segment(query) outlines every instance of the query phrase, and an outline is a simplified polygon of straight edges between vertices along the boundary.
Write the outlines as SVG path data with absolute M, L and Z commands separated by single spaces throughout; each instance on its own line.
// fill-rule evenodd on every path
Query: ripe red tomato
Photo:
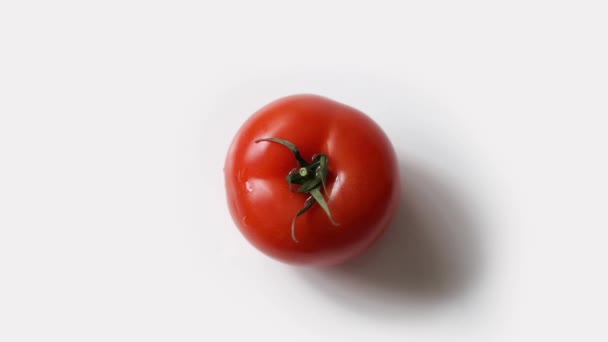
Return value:
M 249 118 L 239 130 L 230 147 L 225 164 L 225 182 L 228 204 L 233 220 L 247 239 L 262 252 L 283 262 L 308 265 L 327 265 L 341 263 L 361 253 L 373 244 L 387 228 L 395 214 L 399 199 L 399 182 L 398 165 L 394 150 L 388 138 L 377 124 L 360 111 L 329 99 L 314 95 L 295 95 L 280 99 L 265 106 Z

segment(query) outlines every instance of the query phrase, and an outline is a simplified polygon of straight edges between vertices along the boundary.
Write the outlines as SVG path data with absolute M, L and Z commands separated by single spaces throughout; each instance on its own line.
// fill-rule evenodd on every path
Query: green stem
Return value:
M 288 148 L 294 155 L 300 167 L 291 171 L 286 177 L 290 191 L 301 193 L 307 193 L 312 195 L 306 199 L 304 207 L 294 216 L 291 227 L 292 239 L 295 243 L 299 242 L 296 237 L 295 230 L 295 223 L 297 218 L 308 211 L 317 201 L 333 225 L 338 225 L 333 218 L 327 203 L 320 189 L 322 188 L 324 193 L 327 194 L 326 185 L 326 180 L 328 173 L 329 157 L 324 154 L 317 154 L 310 164 L 302 157 L 298 148 L 292 142 L 278 138 L 264 138 L 255 140 L 255 143 L 265 141 L 278 143 Z M 294 190 L 293 184 L 298 185 L 298 188 Z

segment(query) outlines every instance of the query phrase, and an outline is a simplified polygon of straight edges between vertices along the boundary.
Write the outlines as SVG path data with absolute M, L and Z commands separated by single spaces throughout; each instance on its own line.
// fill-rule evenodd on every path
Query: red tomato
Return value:
M 280 99 L 265 106 L 249 118 L 240 129 L 233 140 L 226 159 L 224 172 L 228 204 L 233 220 L 244 235 L 254 246 L 271 257 L 287 263 L 309 265 L 327 265 L 341 263 L 363 252 L 379 238 L 389 225 L 395 215 L 399 199 L 399 174 L 395 152 L 388 138 L 377 124 L 360 111 L 323 97 L 312 95 L 295 95 Z M 301 159 L 289 147 L 290 142 L 301 153 Z M 274 137 L 281 140 L 260 140 Z

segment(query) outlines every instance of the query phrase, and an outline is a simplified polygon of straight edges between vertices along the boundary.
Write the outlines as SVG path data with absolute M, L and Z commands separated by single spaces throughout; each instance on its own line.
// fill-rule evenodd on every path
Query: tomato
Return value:
M 253 114 L 243 125 L 234 138 L 228 152 L 224 167 L 227 201 L 232 218 L 244 236 L 261 251 L 274 258 L 287 263 L 305 265 L 328 265 L 341 263 L 365 251 L 384 233 L 395 215 L 399 199 L 399 184 L 398 163 L 393 147 L 382 129 L 370 118 L 358 110 L 326 98 L 314 95 L 293 95 L 272 102 Z

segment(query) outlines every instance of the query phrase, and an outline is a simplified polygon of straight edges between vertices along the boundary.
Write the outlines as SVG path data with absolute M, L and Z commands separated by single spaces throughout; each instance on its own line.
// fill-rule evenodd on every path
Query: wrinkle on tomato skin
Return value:
M 230 188 L 235 181 L 226 174 L 227 191 L 232 215 L 243 233 L 258 249 L 279 260 L 297 264 L 318 265 L 339 263 L 365 250 L 382 235 L 395 213 L 398 200 L 399 183 L 396 157 L 392 146 L 378 125 L 362 113 L 352 108 L 318 96 L 301 95 L 281 99 L 256 112 L 241 128 L 230 149 L 226 164 L 227 171 L 236 167 L 248 169 L 247 176 L 242 174 L 237 183 L 248 182 L 250 178 L 267 180 L 265 189 L 273 189 L 273 196 L 265 196 L 255 191 L 255 187 L 242 198 L 230 198 L 234 193 Z M 274 143 L 262 142 L 255 144 L 254 140 L 267 137 L 278 137 L 293 142 L 301 150 L 303 158 L 310 160 L 315 153 L 329 154 L 328 205 L 339 226 L 333 226 L 321 208 L 317 204 L 296 220 L 296 234 L 300 243 L 292 242 L 290 227 L 292 219 L 304 204 L 308 194 L 296 194 L 289 191 L 285 177 L 297 164 L 292 153 L 284 147 Z M 245 214 L 248 224 L 242 226 L 238 224 L 243 216 L 239 214 Z

